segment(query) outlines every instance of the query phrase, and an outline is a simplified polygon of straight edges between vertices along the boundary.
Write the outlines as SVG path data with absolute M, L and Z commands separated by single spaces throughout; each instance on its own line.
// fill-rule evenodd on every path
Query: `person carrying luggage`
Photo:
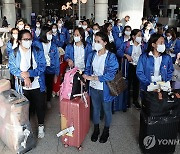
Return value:
M 25 97 L 29 100 L 30 104 L 30 109 L 32 105 L 36 107 L 35 108 L 37 115 L 39 127 L 38 128 L 38 138 L 43 138 L 45 134 L 44 133 L 44 125 L 45 109 L 44 104 L 45 106 L 45 83 L 44 72 L 46 68 L 46 61 L 44 55 L 43 49 L 40 47 L 40 43 L 38 42 L 33 42 L 33 46 L 32 43 L 32 35 L 29 30 L 21 30 L 18 35 L 18 39 L 19 45 L 18 50 L 14 52 L 9 52 L 9 65 L 10 71 L 16 78 L 16 87 L 19 92 L 20 85 L 22 85 L 23 92 Z
M 155 34 L 152 34 L 148 43 L 148 47 L 146 51 L 140 57 L 137 66 L 136 73 L 138 78 L 140 82 L 140 89 L 146 91 L 148 86 L 151 84 L 149 83 L 154 83 L 164 81 L 164 82 L 171 81 L 173 74 L 174 69 L 173 66 L 172 59 L 165 51 L 165 44 L 164 37 L 160 34 Z
M 89 54 L 84 74 L 83 76 L 85 80 L 90 80 L 90 95 L 92 100 L 93 110 L 93 115 L 94 131 L 91 137 L 91 142 L 96 142 L 100 133 L 99 125 L 100 121 L 100 117 L 101 105 L 102 104 L 105 115 L 105 124 L 104 129 L 99 141 L 101 143 L 105 143 L 107 140 L 109 136 L 109 129 L 112 119 L 112 101 L 114 97 L 110 95 L 110 91 L 108 86 L 106 82 L 109 81 L 113 80 L 117 71 L 119 67 L 119 65 L 116 57 L 114 53 L 109 52 L 108 46 L 109 42 L 108 37 L 105 33 L 101 32 L 97 32 L 95 38 L 95 50 L 98 52 L 94 52 L 90 54 Z

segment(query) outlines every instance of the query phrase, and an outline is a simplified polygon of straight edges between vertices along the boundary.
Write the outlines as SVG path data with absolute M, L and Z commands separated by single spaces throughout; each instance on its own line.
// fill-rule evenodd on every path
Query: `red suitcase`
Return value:
M 87 93 L 84 93 L 84 97 L 87 99 L 85 99 L 82 97 L 75 97 L 74 99 L 70 100 L 66 99 L 62 99 L 60 103 L 61 122 L 61 129 L 62 131 L 58 134 L 60 135 L 57 134 L 58 137 L 62 135 L 61 140 L 62 138 L 62 142 L 65 146 L 65 147 L 69 146 L 73 146 L 78 148 L 79 150 L 81 149 L 81 145 L 85 138 L 89 130 L 90 126 L 90 99 Z

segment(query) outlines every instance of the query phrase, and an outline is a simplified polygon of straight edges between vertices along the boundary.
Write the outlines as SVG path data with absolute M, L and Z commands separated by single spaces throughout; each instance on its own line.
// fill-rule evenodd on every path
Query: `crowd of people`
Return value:
M 91 137 L 92 142 L 96 142 L 100 133 L 100 127 L 99 129 L 101 108 L 103 109 L 105 116 L 105 124 L 104 129 L 99 141 L 104 144 L 109 136 L 109 130 L 112 119 L 112 104 L 114 97 L 111 96 L 107 81 L 113 80 L 118 69 L 121 69 L 126 76 L 128 81 L 128 87 L 129 95 L 132 88 L 132 99 L 129 97 L 125 98 L 128 100 L 127 106 L 130 107 L 133 103 L 137 109 L 141 108 L 139 100 L 141 90 L 147 90 L 147 87 L 152 83 L 163 81 L 166 82 L 172 80 L 174 69 L 173 65 L 177 59 L 180 66 L 180 39 L 176 37 L 175 29 L 170 28 L 165 30 L 164 26 L 159 23 L 153 23 L 142 17 L 142 24 L 139 29 L 133 29 L 128 24 L 129 16 L 126 16 L 123 21 L 119 19 L 107 22 L 101 27 L 97 22 L 90 26 L 87 20 L 80 21 L 71 34 L 65 26 L 63 19 L 49 20 L 44 24 L 38 19 L 34 28 L 21 19 L 17 21 L 16 27 L 11 30 L 11 36 L 8 42 L 6 51 L 9 58 L 9 66 L 10 72 L 13 77 L 15 89 L 22 92 L 30 101 L 30 110 L 36 110 L 39 125 L 38 130 L 38 138 L 43 138 L 45 134 L 44 131 L 44 123 L 46 103 L 49 109 L 51 106 L 51 102 L 53 82 L 56 82 L 60 72 L 60 64 L 58 48 L 63 48 L 65 51 L 64 59 L 70 68 L 77 67 L 83 72 L 84 79 L 89 81 L 89 93 L 91 97 L 93 109 L 93 117 L 94 131 Z

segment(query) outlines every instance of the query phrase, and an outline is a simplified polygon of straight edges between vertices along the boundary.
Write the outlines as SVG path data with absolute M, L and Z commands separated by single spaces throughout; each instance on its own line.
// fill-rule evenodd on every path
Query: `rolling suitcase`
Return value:
M 84 95 L 81 97 L 76 97 L 71 100 L 67 99 L 64 99 L 60 100 L 60 104 L 61 122 L 61 132 L 57 134 L 58 137 L 62 136 L 61 138 L 62 142 L 65 146 L 65 147 L 69 146 L 73 146 L 79 148 L 77 149 L 81 150 L 81 146 L 89 130 L 90 126 L 90 99 L 87 93 L 84 93 L 79 95 Z
M 0 93 L 4 91 L 9 90 L 11 88 L 11 84 L 9 80 L 3 79 L 1 79 L 0 82 Z
M 139 144 L 140 148 L 144 154 L 168 154 L 173 153 L 175 152 L 175 148 L 178 143 L 177 137 L 178 133 L 178 129 L 179 117 L 175 116 L 163 117 L 148 117 L 145 113 L 141 112 L 140 117 L 140 123 L 139 140 Z
M 27 99 L 23 96 L 19 94 L 14 90 L 10 89 L 12 90 L 3 91 L 0 95 L 0 137 L 3 142 L 14 152 L 21 154 L 26 152 L 30 150 L 34 147 L 35 147 L 35 141 L 29 120 L 29 103 Z

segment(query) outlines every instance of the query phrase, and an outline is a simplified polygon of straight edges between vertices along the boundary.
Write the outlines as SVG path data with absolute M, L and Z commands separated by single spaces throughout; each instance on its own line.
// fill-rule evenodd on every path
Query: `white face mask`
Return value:
M 82 25 L 82 27 L 85 31 L 87 29 L 87 25 Z
M 24 25 L 20 25 L 18 26 L 19 30 L 20 30 L 24 29 Z
M 40 24 L 36 24 L 36 27 L 39 28 L 40 26 Z
M 100 31 L 98 30 L 93 30 L 93 34 L 95 34 Z
M 136 39 L 136 42 L 141 43 L 142 39 L 142 37 L 136 37 L 135 41 Z
M 18 38 L 18 34 L 12 34 L 12 37 L 17 40 Z
M 148 30 L 149 30 L 152 28 L 150 27 L 145 28 Z
M 161 44 L 163 45 L 157 45 L 157 50 L 159 53 L 163 53 L 165 50 L 166 49 L 165 44 Z
M 94 49 L 97 51 L 101 51 L 99 50 L 103 49 L 103 47 L 100 43 L 95 43 L 94 45 Z
M 82 27 L 83 26 L 79 24 L 78 27 Z
M 55 29 L 54 27 L 52 30 L 53 33 L 56 33 L 57 31 L 56 27 Z
M 27 49 L 29 49 L 31 47 L 32 43 L 32 41 L 30 40 L 22 40 L 22 46 Z
M 172 38 L 172 36 L 170 36 L 166 38 L 168 39 L 166 40 L 170 41 Z
M 62 27 L 62 23 L 61 23 L 57 25 L 59 26 L 58 27 L 62 28 L 60 27 Z
M 52 34 L 47 34 L 47 40 L 50 41 L 52 40 Z
M 118 26 L 122 26 L 122 23 L 118 23 Z
M 80 36 L 74 36 L 74 42 L 76 43 L 81 41 L 81 40 Z
M 132 31 L 125 31 L 125 35 L 130 36 L 131 32 Z
M 28 29 L 31 33 L 31 29 L 30 28 L 26 28 L 27 31 Z

